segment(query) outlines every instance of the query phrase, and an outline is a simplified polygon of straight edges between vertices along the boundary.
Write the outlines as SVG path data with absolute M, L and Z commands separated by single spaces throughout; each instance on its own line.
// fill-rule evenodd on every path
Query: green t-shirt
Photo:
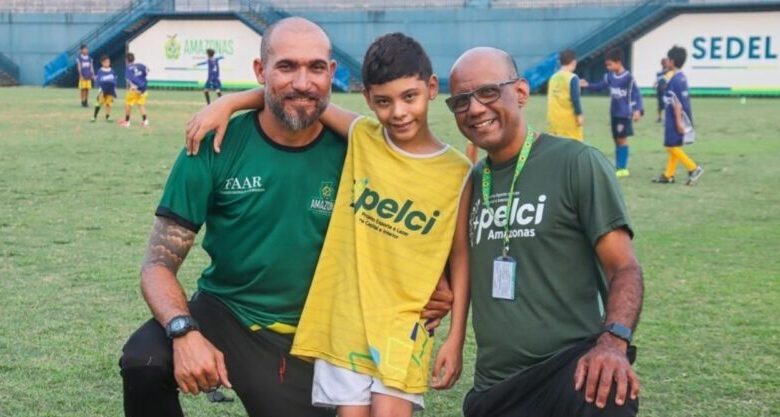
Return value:
M 272 141 L 260 128 L 257 112 L 250 112 L 231 119 L 220 154 L 214 153 L 212 147 L 213 136 L 206 137 L 197 156 L 188 157 L 183 150 L 171 171 L 156 213 L 196 232 L 205 222 L 206 228 L 203 246 L 211 259 L 211 265 L 204 270 L 198 282 L 198 289 L 221 299 L 246 326 L 297 325 L 308 292 L 332 211 L 346 150 L 346 140 L 327 128 L 311 143 L 304 147 L 287 147 Z
M 603 318 L 603 302 L 606 298 L 606 280 L 598 262 L 594 247 L 600 237 L 616 228 L 625 227 L 631 232 L 624 202 L 612 166 L 598 150 L 580 142 L 542 134 L 534 145 L 516 185 L 511 209 L 507 215 L 506 202 L 517 159 L 492 167 L 493 179 L 490 207 L 495 210 L 495 215 L 482 204 L 482 172 L 485 161 L 480 162 L 473 170 L 474 187 L 470 211 L 470 266 L 474 329 L 478 347 L 475 377 L 475 389 L 483 390 L 551 357 L 577 342 L 600 332 Z M 501 254 L 506 221 L 510 222 L 510 254 L 517 262 L 514 300 L 494 299 L 492 293 L 493 260 Z

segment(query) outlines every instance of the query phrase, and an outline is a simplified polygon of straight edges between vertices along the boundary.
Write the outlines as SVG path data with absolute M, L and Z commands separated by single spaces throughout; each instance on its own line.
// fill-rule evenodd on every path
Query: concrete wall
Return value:
M 390 32 L 401 31 L 418 39 L 430 54 L 435 71 L 446 80 L 451 65 L 460 53 L 471 47 L 484 45 L 500 47 L 514 55 L 521 70 L 534 64 L 548 54 L 569 45 L 605 22 L 625 11 L 627 6 L 603 7 L 581 6 L 565 8 L 501 9 L 409 9 L 403 10 L 310 12 L 303 15 L 323 25 L 330 35 L 334 43 L 360 62 L 367 47 L 376 37 Z M 0 13 L 0 51 L 19 64 L 22 84 L 42 84 L 44 65 L 82 37 L 100 25 L 111 14 L 52 14 L 32 13 L 16 14 Z
M 112 14 L 76 14 L 62 13 L 58 14 L 40 13 L 0 13 L 0 51 L 13 60 L 20 67 L 20 84 L 43 84 L 43 66 L 84 36 L 96 28 Z
M 431 57 L 435 72 L 445 80 L 454 61 L 466 49 L 477 46 L 495 46 L 506 50 L 514 56 L 521 71 L 535 64 L 545 56 L 569 45 L 616 16 L 626 11 L 626 7 L 578 7 L 546 9 L 470 9 L 410 10 L 339 12 L 304 12 L 304 16 L 321 24 L 330 35 L 334 43 L 361 62 L 368 45 L 377 37 L 390 32 L 400 31 L 418 39 Z

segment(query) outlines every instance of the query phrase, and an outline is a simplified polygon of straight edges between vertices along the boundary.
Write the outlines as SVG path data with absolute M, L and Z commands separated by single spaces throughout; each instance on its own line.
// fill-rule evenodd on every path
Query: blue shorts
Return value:
M 633 128 L 632 119 L 629 118 L 613 117 L 611 119 L 611 127 L 613 139 L 614 139 L 632 136 L 634 135 Z
M 221 83 L 219 79 L 208 79 L 204 85 L 204 89 L 222 90 L 221 89 Z

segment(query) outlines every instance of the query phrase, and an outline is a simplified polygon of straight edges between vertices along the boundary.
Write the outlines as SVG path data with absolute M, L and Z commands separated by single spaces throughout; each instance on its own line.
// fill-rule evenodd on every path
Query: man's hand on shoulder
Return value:
M 616 384 L 615 402 L 619 407 L 625 404 L 627 392 L 632 400 L 637 399 L 640 389 L 639 379 L 630 364 L 626 354 L 628 346 L 627 342 L 609 333 L 604 333 L 599 337 L 595 346 L 579 359 L 574 376 L 575 390 L 579 391 L 585 388 L 585 398 L 588 403 L 594 403 L 599 408 L 605 408 L 613 382 L 613 380 Z
M 183 393 L 196 394 L 211 391 L 222 385 L 231 388 L 223 354 L 206 339 L 199 331 L 195 330 L 173 340 L 174 375 L 180 389 Z

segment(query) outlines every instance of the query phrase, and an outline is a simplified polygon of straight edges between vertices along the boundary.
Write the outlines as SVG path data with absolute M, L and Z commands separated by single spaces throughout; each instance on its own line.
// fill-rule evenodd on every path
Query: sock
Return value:
M 142 115 L 142 120 L 145 121 L 147 120 L 147 115 L 145 114 Z
M 675 174 L 677 166 L 678 160 L 674 151 L 675 148 L 667 147 L 666 149 L 668 154 L 668 158 L 667 165 L 666 169 L 663 175 L 667 178 L 672 178 Z
M 615 155 L 616 161 L 616 169 L 627 169 L 627 167 L 629 156 L 629 148 L 627 144 L 623 146 L 616 146 L 616 151 Z
M 129 122 L 130 118 L 130 115 L 126 115 L 125 117 L 125 121 L 128 122 Z
M 210 95 L 208 91 L 204 91 L 204 95 L 208 106 L 209 103 L 210 105 Z
M 105 118 L 107 121 L 110 117 L 110 114 L 108 113 L 105 114 Z
M 217 91 L 217 96 L 218 98 L 222 96 L 222 95 L 221 91 Z
M 97 119 L 96 118 L 100 110 L 100 106 L 95 106 L 93 117 L 93 119 Z

